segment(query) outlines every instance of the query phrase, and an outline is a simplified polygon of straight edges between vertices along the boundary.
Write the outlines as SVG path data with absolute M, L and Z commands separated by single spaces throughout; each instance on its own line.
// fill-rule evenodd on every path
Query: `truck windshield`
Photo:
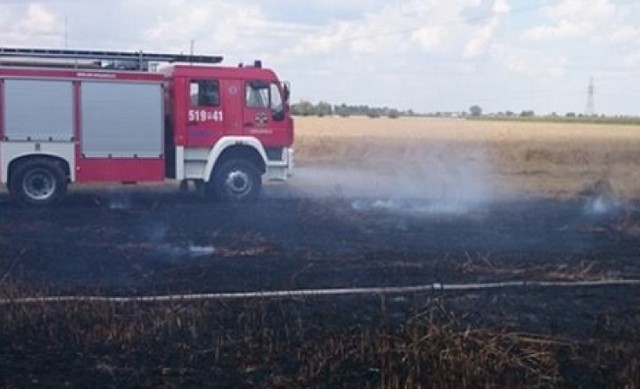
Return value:
M 277 83 L 269 83 L 261 81 L 248 82 L 246 88 L 246 104 L 248 108 L 255 108 L 264 109 L 269 108 L 273 111 L 274 118 L 279 119 L 284 112 L 284 101 L 280 87 Z

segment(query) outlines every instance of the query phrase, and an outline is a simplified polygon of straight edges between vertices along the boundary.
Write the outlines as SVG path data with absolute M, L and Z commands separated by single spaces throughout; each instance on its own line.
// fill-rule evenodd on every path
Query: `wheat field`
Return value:
M 456 186 L 465 191 L 465 182 L 480 181 L 497 194 L 508 196 L 536 196 L 566 198 L 578 196 L 603 185 L 621 198 L 630 199 L 640 198 L 640 126 L 562 123 L 499 122 L 425 118 L 373 119 L 362 117 L 343 118 L 335 117 L 296 117 L 296 158 L 298 169 L 320 166 L 341 169 L 361 169 L 368 172 L 376 171 L 388 175 L 411 172 L 417 180 L 427 181 L 443 176 L 460 174 Z M 429 176 L 433 169 L 439 170 L 437 176 Z

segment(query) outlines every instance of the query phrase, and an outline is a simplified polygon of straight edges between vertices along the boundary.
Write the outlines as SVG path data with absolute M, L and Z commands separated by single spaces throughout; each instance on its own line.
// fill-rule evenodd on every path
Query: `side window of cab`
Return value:
M 191 106 L 204 107 L 215 107 L 220 106 L 220 93 L 219 82 L 216 80 L 192 80 L 190 83 L 190 102 Z

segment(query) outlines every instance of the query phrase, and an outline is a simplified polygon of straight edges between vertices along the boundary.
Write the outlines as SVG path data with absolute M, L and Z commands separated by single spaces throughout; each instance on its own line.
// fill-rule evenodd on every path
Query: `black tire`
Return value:
M 227 201 L 244 201 L 256 199 L 260 193 L 262 184 L 261 175 L 254 163 L 244 159 L 231 159 L 224 162 L 214 170 L 207 189 L 209 193 L 213 194 L 216 198 Z
M 44 206 L 54 204 L 60 201 L 66 193 L 67 187 L 67 181 L 64 172 L 59 163 L 44 159 L 32 159 L 21 163 L 12 173 L 9 186 L 12 196 L 18 200 L 21 204 L 32 206 Z

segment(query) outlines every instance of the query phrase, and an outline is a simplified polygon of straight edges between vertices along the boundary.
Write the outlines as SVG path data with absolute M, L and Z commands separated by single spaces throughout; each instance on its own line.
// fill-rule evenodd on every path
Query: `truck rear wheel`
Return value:
M 31 159 L 20 164 L 12 174 L 9 187 L 13 196 L 23 204 L 33 206 L 43 206 L 53 204 L 59 201 L 66 194 L 67 182 L 63 170 L 57 163 L 44 159 Z
M 257 198 L 261 189 L 261 176 L 259 171 L 255 165 L 251 162 L 243 159 L 231 159 L 224 162 L 217 168 L 213 172 L 211 181 L 209 183 L 210 189 L 217 198 L 229 201 L 242 201 L 251 200 Z

